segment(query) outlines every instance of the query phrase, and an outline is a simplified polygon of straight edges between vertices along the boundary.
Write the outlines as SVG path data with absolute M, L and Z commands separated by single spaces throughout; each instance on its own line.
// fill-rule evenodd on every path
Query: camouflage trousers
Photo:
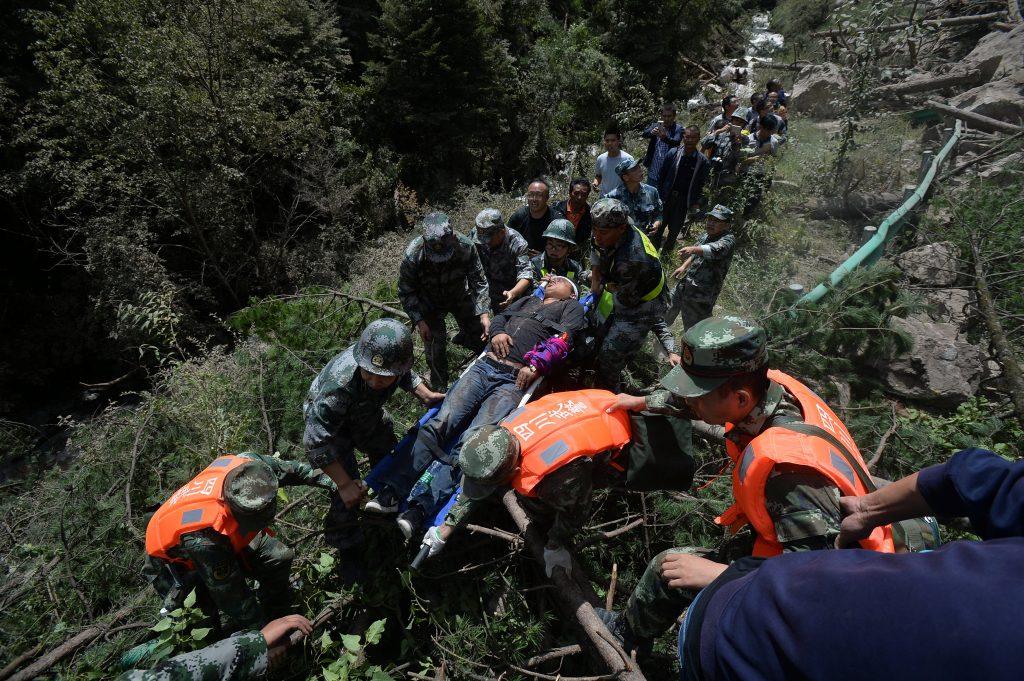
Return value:
M 676 284 L 671 297 L 671 304 L 665 316 L 665 320 L 668 325 L 672 325 L 678 316 L 682 314 L 683 328 L 688 329 L 697 323 L 712 316 L 714 307 L 717 297 L 710 299 L 701 296 L 692 286 L 688 286 L 685 279 Z
M 392 451 L 397 443 L 392 419 L 388 411 L 382 409 L 377 422 L 360 424 L 360 429 L 353 429 L 342 437 L 341 433 L 330 446 L 331 461 L 337 460 L 351 479 L 362 479 L 354 450 L 358 449 L 367 454 L 371 468 Z M 329 508 L 324 520 L 325 534 L 325 541 L 328 545 L 340 550 L 349 548 L 362 542 L 363 537 L 361 529 L 358 525 L 359 507 L 347 508 L 337 494 L 331 494 Z
M 430 372 L 431 387 L 442 392 L 448 384 L 449 377 L 447 352 L 448 338 L 445 320 L 449 313 L 455 317 L 459 331 L 452 341 L 478 354 L 484 348 L 484 341 L 480 339 L 483 332 L 479 317 L 475 312 L 473 304 L 468 295 L 462 299 L 454 302 L 450 308 L 431 310 L 423 315 L 431 333 L 431 340 L 426 343 L 425 351 Z
M 196 603 L 212 623 L 218 622 L 230 632 L 241 622 L 260 627 L 265 622 L 291 613 L 293 595 L 289 580 L 294 553 L 287 545 L 264 533 L 259 533 L 244 550 L 240 559 L 232 558 L 238 565 L 225 566 L 223 552 L 215 551 L 208 556 L 200 549 L 181 555 L 194 563 L 196 569 L 190 570 L 181 565 L 147 555 L 142 574 L 164 601 L 164 606 L 171 610 L 179 607 L 186 596 L 194 589 L 196 593 Z M 239 570 L 246 578 L 259 580 L 258 602 L 235 591 L 235 583 L 224 573 Z
M 633 308 L 623 308 L 616 301 L 604 339 L 598 351 L 595 366 L 595 376 L 597 385 L 611 390 L 617 390 L 621 381 L 622 372 L 628 360 L 637 354 L 647 334 L 653 330 L 663 319 L 668 303 L 667 293 L 663 290 L 662 294 L 650 301 L 644 302 Z
M 669 549 L 660 553 L 651 560 L 636 587 L 630 596 L 625 609 L 625 616 L 635 636 L 648 639 L 656 638 L 665 632 L 691 603 L 700 590 L 670 588 L 661 578 L 661 563 L 668 555 L 681 554 L 695 555 L 715 560 L 717 555 L 713 550 L 696 547 L 683 547 Z

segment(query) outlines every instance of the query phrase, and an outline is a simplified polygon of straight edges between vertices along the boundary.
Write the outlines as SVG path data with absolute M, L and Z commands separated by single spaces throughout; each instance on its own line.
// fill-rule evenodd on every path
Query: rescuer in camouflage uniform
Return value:
M 706 318 L 685 332 L 682 340 L 684 361 L 661 380 L 664 388 L 645 397 L 622 395 L 614 407 L 695 418 L 718 424 L 716 416 L 740 390 L 747 390 L 747 398 L 757 396 L 753 386 L 761 375 L 767 386 L 748 414 L 725 435 L 736 442 L 759 434 L 773 425 L 804 420 L 798 403 L 781 385 L 765 377 L 767 369 L 766 331 L 754 323 L 734 316 Z M 764 491 L 767 509 L 785 553 L 833 548 L 840 529 L 839 489 L 822 473 L 803 467 L 777 467 L 768 478 Z M 668 549 L 653 558 L 629 600 L 623 614 L 599 611 L 611 631 L 628 644 L 643 646 L 666 630 L 696 596 L 696 591 L 668 587 L 666 573 L 673 569 L 673 555 L 697 554 L 725 564 L 751 552 L 754 534 L 743 530 L 717 551 L 689 547 Z M 908 551 L 934 547 L 936 538 L 924 522 L 911 521 L 903 525 Z M 686 371 L 692 365 L 708 368 L 697 375 Z M 724 385 L 727 393 L 718 389 Z
M 475 218 L 475 226 L 470 235 L 476 246 L 487 279 L 492 313 L 497 313 L 504 309 L 516 299 L 527 293 L 531 288 L 532 275 L 527 242 L 516 230 L 506 227 L 501 213 L 497 209 L 489 208 L 481 211 Z
M 423 339 L 433 384 L 439 388 L 448 384 L 446 315 L 452 314 L 458 323 L 459 332 L 453 340 L 476 353 L 483 348 L 489 326 L 489 291 L 485 274 L 476 248 L 469 238 L 453 233 L 447 214 L 433 211 L 422 220 L 423 235 L 415 238 L 406 249 L 400 268 L 398 287 L 399 299 L 412 324 Z
M 585 279 L 589 279 L 589 272 L 583 272 L 582 265 L 576 260 L 569 257 L 570 252 L 578 245 L 575 239 L 575 228 L 569 220 L 562 218 L 552 220 L 542 235 L 545 239 L 545 251 L 531 259 L 533 279 L 535 284 L 540 285 L 548 276 L 561 276 L 567 278 L 579 287 Z
M 182 534 L 178 545 L 167 551 L 174 558 L 194 563 L 192 570 L 178 563 L 147 555 L 142 573 L 165 602 L 165 607 L 170 610 L 177 608 L 192 589 L 196 589 L 197 603 L 207 616 L 214 620 L 219 610 L 221 631 L 228 632 L 261 626 L 270 618 L 285 614 L 291 609 L 292 599 L 289 575 L 294 553 L 290 547 L 261 531 L 244 550 L 241 558 L 236 554 L 228 537 L 212 527 Z M 244 453 L 237 456 L 253 460 L 231 471 L 224 483 L 224 500 L 243 531 L 261 530 L 272 523 L 277 510 L 277 493 L 279 486 L 311 486 L 329 490 L 333 497 L 338 489 L 329 477 L 306 464 L 252 453 Z M 248 585 L 246 578 L 259 580 L 259 595 Z
M 358 504 L 365 492 L 355 455 L 356 448 L 367 454 L 372 466 L 391 451 L 397 442 L 391 418 L 384 406 L 398 387 L 411 392 L 426 406 L 440 401 L 445 396 L 431 390 L 413 370 L 413 344 L 411 334 L 405 325 L 393 319 L 385 318 L 373 322 L 364 329 L 358 342 L 334 357 L 313 381 L 303 406 L 305 425 L 303 440 L 310 462 L 321 469 L 337 484 L 339 493 L 332 496 L 331 505 L 325 520 L 327 543 L 341 550 L 359 542 L 361 535 L 354 525 L 358 511 Z
M 302 615 L 290 615 L 269 622 L 261 631 L 244 631 L 201 649 L 175 656 L 162 662 L 150 670 L 134 670 L 118 675 L 117 681 L 241 681 L 262 676 L 268 669 L 271 651 L 288 645 L 288 634 L 297 629 L 308 636 L 312 631 L 312 624 Z
M 657 189 L 650 185 L 642 182 L 644 168 L 638 159 L 626 159 L 617 164 L 615 171 L 624 183 L 608 194 L 607 198 L 617 199 L 628 209 L 629 215 L 637 226 L 648 235 L 656 233 L 660 230 L 663 218 L 663 204 Z
M 594 246 L 591 257 L 591 289 L 598 301 L 598 312 L 606 316 L 603 342 L 599 347 L 596 365 L 596 379 L 599 386 L 618 390 L 622 371 L 628 359 L 636 353 L 648 332 L 653 331 L 669 356 L 670 364 L 679 364 L 679 356 L 674 353 L 674 340 L 663 319 L 668 306 L 668 292 L 662 267 L 657 251 L 644 234 L 630 222 L 627 208 L 617 199 L 605 198 L 596 202 L 592 208 Z M 609 311 L 608 300 L 613 302 Z
M 672 274 L 679 282 L 672 293 L 672 304 L 666 315 L 666 323 L 671 325 L 681 312 L 685 330 L 712 315 L 715 303 L 720 294 L 731 263 L 736 240 L 731 231 L 733 211 L 720 204 L 714 207 L 707 217 L 707 230 L 698 240 L 696 245 L 682 248 L 680 254 L 688 259 Z

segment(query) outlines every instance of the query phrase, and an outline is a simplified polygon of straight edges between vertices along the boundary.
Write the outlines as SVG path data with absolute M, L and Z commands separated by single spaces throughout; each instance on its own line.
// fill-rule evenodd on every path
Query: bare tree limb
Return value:
M 577 654 L 582 652 L 582 647 L 577 644 L 556 648 L 546 653 L 529 658 L 526 663 L 526 667 L 534 667 L 547 662 Z

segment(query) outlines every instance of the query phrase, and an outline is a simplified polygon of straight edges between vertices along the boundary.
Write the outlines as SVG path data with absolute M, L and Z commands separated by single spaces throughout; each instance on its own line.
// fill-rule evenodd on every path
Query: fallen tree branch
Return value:
M 631 530 L 644 524 L 645 520 L 641 517 L 623 526 L 613 530 L 602 532 L 598 532 L 578 542 L 578 546 L 582 548 L 603 541 L 617 537 Z
M 893 32 L 905 29 L 915 25 L 923 27 L 939 27 L 987 23 L 1001 19 L 1005 14 L 1004 10 L 979 15 L 961 16 L 942 19 L 933 19 L 916 22 L 902 22 L 872 27 L 855 27 L 832 29 L 811 33 L 811 37 L 838 37 L 843 35 Z
M 544 654 L 529 658 L 526 663 L 526 667 L 534 667 L 547 662 L 577 654 L 582 652 L 582 646 L 575 644 L 573 645 L 556 648 Z
M 1024 426 L 1024 377 L 1013 350 L 1010 345 L 997 314 L 991 292 L 988 286 L 976 234 L 972 234 L 970 238 L 975 276 L 975 286 L 978 296 L 978 303 L 981 314 L 990 335 L 1006 381 L 1019 425 Z
M 645 681 L 645 677 L 610 634 L 577 584 L 561 568 L 553 571 L 552 580 L 558 588 L 555 592 L 558 599 L 568 612 L 574 615 L 580 627 L 589 640 L 596 655 L 611 671 L 616 677 L 625 681 Z M 508 490 L 501 500 L 515 523 L 525 537 L 526 543 L 536 561 L 543 564 L 544 541 L 519 503 L 514 490 Z
M 21 671 L 9 677 L 11 681 L 27 681 L 41 675 L 63 659 L 83 647 L 91 643 L 97 638 L 109 630 L 116 623 L 129 615 L 150 592 L 148 587 L 141 590 L 124 606 L 110 616 L 107 622 L 93 623 L 78 633 L 32 663 Z
M 549 675 L 531 671 L 509 663 L 508 667 L 517 672 L 537 679 L 541 679 L 545 681 L 603 681 L 612 679 L 621 678 L 618 674 L 611 674 L 596 676 L 577 677 L 558 675 Z
M 1000 153 L 1004 151 L 1006 146 L 1012 141 L 1017 139 L 1024 135 L 1024 131 L 1021 131 L 1008 138 L 1005 138 L 1000 142 L 984 153 L 949 170 L 940 178 L 940 182 L 944 181 L 975 165 L 980 162 Z
M 345 594 L 328 604 L 312 621 L 313 631 L 321 628 L 339 614 L 344 607 L 351 603 L 354 599 L 353 594 Z M 307 636 L 297 629 L 289 635 L 289 645 L 293 646 L 301 642 Z
M 466 529 L 471 532 L 488 535 L 505 541 L 511 544 L 516 544 L 521 543 L 522 538 L 518 535 L 493 528 L 486 527 L 473 524 L 467 524 Z
M 1024 131 L 1020 126 L 972 112 L 957 108 L 930 98 L 926 103 L 928 107 L 973 124 L 980 129 L 1011 134 L 1016 134 Z
M 379 309 L 403 320 L 409 321 L 409 317 L 404 311 L 388 305 L 366 298 L 353 295 L 340 291 L 330 289 L 330 293 L 336 296 L 347 300 Z
M 896 431 L 898 423 L 895 404 L 892 404 L 892 422 L 890 427 L 883 435 L 873 455 L 866 463 L 866 467 L 869 473 L 872 473 L 874 468 L 880 460 L 888 441 Z
M 683 62 L 700 70 L 713 79 L 717 81 L 719 76 L 708 69 L 702 65 L 680 54 L 679 57 Z
M 983 78 L 981 71 L 977 69 L 972 69 L 968 71 L 940 76 L 931 76 L 910 81 L 880 86 L 873 89 L 867 95 L 871 97 L 882 97 L 908 94 L 938 90 L 953 86 L 968 85 L 972 86 L 979 83 Z
M 618 572 L 617 563 L 613 563 L 608 590 L 606 594 L 605 605 L 605 609 L 609 611 L 613 609 L 615 593 L 616 591 L 618 576 Z

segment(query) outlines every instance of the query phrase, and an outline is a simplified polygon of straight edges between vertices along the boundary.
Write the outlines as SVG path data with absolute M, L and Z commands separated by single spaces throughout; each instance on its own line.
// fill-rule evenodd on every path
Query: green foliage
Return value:
M 184 599 L 181 607 L 170 612 L 149 629 L 159 635 L 155 640 L 140 645 L 126 653 L 122 659 L 122 669 L 144 668 L 155 665 L 172 655 L 190 651 L 207 645 L 207 638 L 212 630 L 210 627 L 197 626 L 204 622 L 204 616 L 201 609 L 196 607 L 197 594 L 193 589 Z
M 364 679 L 368 681 L 390 681 L 394 678 L 377 665 L 367 665 L 364 650 L 368 646 L 378 644 L 385 629 L 386 620 L 382 619 L 372 623 L 362 638 L 358 635 L 342 634 L 335 640 L 327 630 L 318 638 L 317 643 L 320 649 L 319 662 L 322 666 L 321 673 L 325 681 L 346 681 L 358 679 Z

